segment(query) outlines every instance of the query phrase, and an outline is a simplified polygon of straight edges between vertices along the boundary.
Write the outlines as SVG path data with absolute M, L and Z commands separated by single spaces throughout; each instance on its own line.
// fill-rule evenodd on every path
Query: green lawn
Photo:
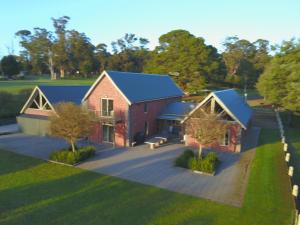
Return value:
M 71 79 L 53 80 L 47 79 L 27 80 L 18 80 L 4 81 L 0 81 L 0 91 L 6 91 L 10 93 L 17 93 L 24 89 L 31 89 L 35 87 L 37 85 L 90 85 L 94 82 L 96 78 L 92 79 Z
M 101 225 L 124 224 L 128 225 L 155 224 L 166 225 L 170 224 L 221 225 L 243 225 L 247 224 L 256 225 L 290 225 L 293 217 L 293 204 L 284 161 L 282 147 L 279 141 L 278 133 L 273 130 L 263 130 L 260 140 L 260 144 L 253 163 L 243 208 L 237 208 L 160 189 L 94 173 L 71 167 L 48 163 L 35 159 L 0 150 L 0 225 L 43 224 L 62 224 L 83 225 L 93 224 Z

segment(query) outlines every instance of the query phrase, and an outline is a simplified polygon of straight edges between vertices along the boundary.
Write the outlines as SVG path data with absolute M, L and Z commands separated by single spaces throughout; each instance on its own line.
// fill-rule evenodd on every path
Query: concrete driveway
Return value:
M 0 148 L 7 150 L 13 151 L 13 152 L 34 157 L 46 160 L 48 160 L 51 152 L 57 150 L 68 147 L 70 145 L 67 142 L 61 139 L 46 136 L 42 136 L 26 135 L 22 133 L 15 133 L 17 134 L 0 135 Z M 110 148 L 110 145 L 94 145 L 98 151 L 104 148 Z M 76 145 L 80 146 L 88 144 L 86 141 L 79 141 Z
M 81 168 L 141 183 L 151 185 L 169 190 L 194 196 L 212 200 L 214 201 L 239 207 L 242 205 L 250 170 L 250 165 L 254 156 L 259 133 L 259 129 L 253 128 L 250 132 L 249 139 L 248 150 L 240 154 L 224 153 L 218 153 L 221 163 L 215 176 L 199 175 L 182 168 L 174 167 L 174 161 L 176 157 L 184 151 L 186 147 L 180 144 L 172 144 L 151 150 L 145 145 L 132 148 L 126 148 L 100 151 L 94 158 L 78 165 Z

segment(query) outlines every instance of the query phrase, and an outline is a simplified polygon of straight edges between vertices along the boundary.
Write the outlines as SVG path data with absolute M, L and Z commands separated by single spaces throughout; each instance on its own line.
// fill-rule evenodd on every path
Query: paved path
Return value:
M 19 128 L 18 124 L 11 124 L 7 125 L 4 125 L 0 126 L 0 135 L 15 133 L 19 132 Z
M 209 176 L 196 174 L 182 168 L 174 167 L 174 159 L 187 148 L 180 144 L 173 144 L 151 150 L 146 146 L 139 146 L 134 148 L 116 149 L 99 152 L 94 158 L 79 165 L 78 167 L 109 175 L 114 176 L 133 181 L 155 186 L 173 191 L 207 199 L 239 207 L 242 205 L 245 191 L 250 170 L 250 165 L 254 156 L 255 148 L 251 148 L 247 147 L 248 150 L 240 154 L 223 153 L 219 153 L 219 157 L 221 163 L 215 176 Z M 250 132 L 248 139 L 252 144 L 252 146 L 256 146 L 259 134 L 259 128 L 253 128 Z
M 64 140 L 56 138 L 46 136 L 42 136 L 26 135 L 22 133 L 16 133 L 18 134 L 0 135 L 0 148 L 12 151 L 17 153 L 34 157 L 42 159 L 48 160 L 50 153 L 53 151 L 68 147 L 69 145 Z M 100 150 L 109 146 L 101 145 L 95 145 L 96 149 Z M 83 141 L 76 144 L 79 146 L 88 144 Z

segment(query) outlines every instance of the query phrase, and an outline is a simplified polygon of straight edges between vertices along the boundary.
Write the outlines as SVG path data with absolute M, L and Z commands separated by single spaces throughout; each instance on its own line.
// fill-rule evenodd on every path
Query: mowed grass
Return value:
M 5 91 L 11 93 L 18 93 L 22 90 L 27 89 L 32 89 L 37 85 L 92 85 L 96 78 L 92 78 L 94 79 L 69 79 L 53 80 L 47 79 L 27 80 L 16 80 L 4 81 L 0 81 L 0 91 Z
M 260 139 L 260 144 L 253 162 L 243 208 L 237 208 L 172 192 L 165 190 L 99 174 L 86 171 L 76 168 L 58 165 L 0 150 L 0 225 L 19 225 L 23 224 L 38 225 L 43 224 L 102 225 L 123 224 L 138 225 L 147 224 L 166 225 L 170 224 L 209 225 L 215 224 L 226 225 L 271 225 L 290 225 L 293 218 L 293 204 L 280 142 L 278 132 L 271 130 L 263 130 Z

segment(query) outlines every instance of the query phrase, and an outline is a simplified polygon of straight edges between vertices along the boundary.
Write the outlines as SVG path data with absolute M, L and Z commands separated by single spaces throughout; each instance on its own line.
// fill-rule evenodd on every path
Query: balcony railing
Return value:
M 93 113 L 98 121 L 101 122 L 108 123 L 112 124 L 115 123 L 115 118 L 114 111 L 108 111 L 110 112 L 104 111 L 100 111 L 92 109 L 89 109 L 89 111 Z

